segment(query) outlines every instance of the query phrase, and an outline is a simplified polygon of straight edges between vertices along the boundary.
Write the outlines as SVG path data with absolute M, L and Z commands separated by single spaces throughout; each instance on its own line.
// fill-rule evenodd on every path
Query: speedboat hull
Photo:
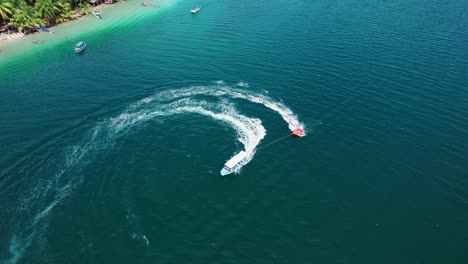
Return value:
M 93 16 L 94 16 L 99 19 L 102 19 L 102 15 L 98 12 L 96 11 L 94 11 L 92 12 Z
M 235 171 L 230 171 L 225 168 L 223 168 L 220 172 L 221 176 L 225 176 L 230 174 L 234 172 Z
M 80 42 L 76 44 L 74 48 L 74 51 L 77 53 L 79 53 L 86 49 L 87 46 L 86 43 L 82 42 Z
M 195 14 L 200 11 L 201 8 L 193 8 L 195 9 L 191 9 L 190 12 L 193 14 Z
M 224 166 L 220 172 L 221 175 L 224 176 L 231 174 L 239 170 L 240 170 L 241 167 L 247 163 L 247 153 L 243 151 L 242 151 L 236 155 L 226 162 Z
M 246 160 L 243 160 L 243 161 L 237 164 L 234 168 L 230 169 L 230 170 L 225 167 L 220 171 L 221 176 L 225 176 L 233 173 L 239 171 L 242 166 L 246 163 Z

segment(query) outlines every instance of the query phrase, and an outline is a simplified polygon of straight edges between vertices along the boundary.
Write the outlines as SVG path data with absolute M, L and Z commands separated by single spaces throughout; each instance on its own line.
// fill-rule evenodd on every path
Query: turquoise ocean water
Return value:
M 75 55 L 65 42 L 36 54 L 0 61 L 0 263 L 389 263 L 465 263 L 468 259 L 468 47 L 468 4 L 461 0 L 444 3 L 435 0 L 357 1 L 300 0 L 286 1 L 209 0 L 195 2 L 182 0 L 175 3 L 159 14 L 134 23 L 127 23 L 87 36 L 88 49 L 81 55 Z M 225 162 L 241 150 L 250 151 L 250 162 L 236 174 L 221 178 L 219 172 Z M 287 135 L 295 126 L 304 126 L 308 135 L 303 138 L 288 137 L 271 145 L 267 144 Z M 188 9 L 202 5 L 200 13 L 191 16 Z

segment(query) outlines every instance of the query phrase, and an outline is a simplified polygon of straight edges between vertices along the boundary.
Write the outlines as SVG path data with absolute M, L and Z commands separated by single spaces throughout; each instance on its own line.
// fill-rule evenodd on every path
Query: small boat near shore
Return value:
M 44 43 L 46 41 L 42 40 L 36 40 L 32 42 L 32 43 L 36 45 L 40 45 Z
M 230 174 L 239 170 L 247 161 L 247 154 L 245 151 L 241 151 L 233 157 L 228 161 L 226 162 L 224 166 L 220 172 L 221 175 L 224 176 Z
M 38 27 L 36 30 L 39 32 L 41 32 L 54 33 L 54 31 L 47 27 Z
M 201 7 L 197 7 L 192 9 L 189 11 L 193 14 L 194 14 L 198 13 L 201 9 Z
M 74 50 L 77 53 L 79 53 L 83 51 L 87 46 L 85 42 L 81 41 L 79 42 L 75 45 Z
M 92 14 L 94 16 L 99 19 L 102 19 L 102 17 L 101 13 L 97 11 L 93 11 Z
M 141 5 L 145 7 L 153 7 L 153 4 L 142 2 Z

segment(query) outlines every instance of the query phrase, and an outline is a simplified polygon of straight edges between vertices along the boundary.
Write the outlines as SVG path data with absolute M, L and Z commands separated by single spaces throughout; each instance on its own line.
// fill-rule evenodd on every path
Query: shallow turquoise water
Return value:
M 206 0 L 199 14 L 192 16 L 187 11 L 198 3 L 181 1 L 161 15 L 137 24 L 109 30 L 87 38 L 88 48 L 80 57 L 65 49 L 14 62 L 0 72 L 0 145 L 3 154 L 0 159 L 0 261 L 8 263 L 446 263 L 461 263 L 468 258 L 468 184 L 467 171 L 468 55 L 466 43 L 468 5 L 458 0 L 443 4 L 436 1 L 283 1 L 216 1 Z M 228 177 L 219 176 L 221 165 L 238 151 L 257 146 L 253 158 L 239 173 Z M 290 133 L 289 124 L 302 123 L 308 134 L 305 138 L 289 138 L 264 148 L 269 143 Z M 289 108 L 294 114 L 282 118 Z

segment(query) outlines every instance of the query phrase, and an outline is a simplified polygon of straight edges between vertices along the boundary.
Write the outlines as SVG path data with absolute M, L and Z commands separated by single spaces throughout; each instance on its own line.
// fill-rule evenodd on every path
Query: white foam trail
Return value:
M 83 139 L 82 144 L 72 147 L 65 160 L 64 164 L 53 177 L 39 182 L 35 188 L 22 199 L 17 211 L 20 213 L 34 216 L 29 228 L 34 229 L 36 225 L 49 215 L 51 211 L 67 197 L 82 181 L 82 177 L 71 177 L 70 172 L 80 166 L 89 162 L 85 159 L 90 154 L 106 148 L 112 145 L 117 138 L 132 130 L 137 125 L 145 122 L 156 117 L 180 114 L 185 113 L 195 113 L 211 117 L 216 120 L 219 120 L 231 125 L 237 132 L 239 140 L 245 147 L 245 151 L 252 156 L 256 147 L 265 134 L 265 130 L 259 119 L 245 117 L 237 113 L 233 107 L 226 104 L 218 109 L 223 112 L 218 113 L 208 110 L 208 108 L 216 108 L 217 105 L 203 101 L 184 98 L 177 101 L 166 104 L 155 103 L 151 105 L 147 105 L 152 100 L 144 99 L 129 107 L 127 111 L 117 116 L 98 123 L 96 127 L 92 129 L 88 136 Z
M 26 248 L 30 246 L 32 240 L 20 241 L 17 237 L 16 235 L 13 235 L 9 246 L 9 250 L 11 255 L 11 258 L 5 261 L 6 264 L 10 264 L 17 263 L 21 258 Z
M 238 140 L 244 145 L 245 151 L 248 155 L 248 160 L 246 164 L 252 160 L 256 147 L 266 134 L 266 131 L 262 124 L 260 119 L 247 117 L 238 113 L 232 105 L 227 102 L 223 102 L 220 107 L 219 104 L 215 104 L 200 100 L 194 100 L 190 98 L 183 98 L 169 103 L 160 105 L 156 111 L 138 111 L 132 114 L 128 113 L 119 117 L 118 122 L 114 121 L 113 124 L 120 129 L 129 125 L 133 125 L 140 121 L 159 116 L 176 115 L 186 113 L 194 113 L 210 117 L 231 125 L 235 130 L 238 135 Z M 216 108 L 220 112 L 215 112 L 208 108 Z M 149 102 L 154 100 L 146 100 L 144 101 Z M 149 107 L 150 110 L 155 108 Z
M 146 241 L 146 245 L 149 246 L 149 241 L 145 235 L 143 235 L 142 238 Z
M 98 155 L 114 144 L 115 140 L 131 131 L 141 124 L 158 117 L 188 113 L 194 113 L 206 116 L 230 125 L 234 128 L 238 136 L 238 140 L 244 145 L 244 149 L 248 154 L 248 162 L 252 160 L 257 146 L 267 133 L 260 119 L 245 116 L 238 113 L 232 103 L 225 98 L 246 100 L 250 102 L 260 104 L 278 113 L 288 124 L 291 130 L 304 125 L 298 121 L 297 116 L 286 105 L 267 96 L 225 86 L 223 81 L 218 81 L 217 86 L 211 87 L 200 86 L 183 89 L 164 91 L 138 101 L 131 105 L 122 113 L 99 123 L 85 135 L 80 144 L 70 148 L 65 159 L 50 178 L 46 175 L 39 174 L 33 188 L 28 192 L 24 192 L 15 216 L 19 219 L 30 219 L 16 225 L 11 235 L 10 246 L 10 255 L 6 262 L 13 263 L 20 261 L 23 253 L 27 251 L 34 239 L 44 235 L 47 229 L 48 217 L 56 206 L 63 202 L 83 181 L 82 169 Z M 216 97 L 216 101 L 212 102 L 194 98 L 197 96 L 202 96 Z M 57 164 L 58 160 L 51 160 L 50 163 Z M 47 164 L 43 166 L 53 166 Z
M 283 103 L 275 100 L 268 96 L 254 93 L 250 91 L 240 90 L 225 85 L 223 86 L 216 86 L 212 87 L 202 86 L 191 87 L 183 89 L 173 90 L 162 92 L 155 95 L 152 100 L 172 100 L 184 97 L 205 96 L 223 97 L 225 96 L 236 99 L 241 99 L 262 105 L 278 113 L 288 125 L 288 127 L 291 131 L 298 128 L 305 128 L 304 124 L 299 121 L 297 115 L 288 107 Z
M 106 130 L 103 124 L 98 124 L 84 140 L 82 144 L 72 147 L 70 152 L 66 156 L 64 163 L 53 176 L 47 179 L 40 178 L 37 183 L 31 191 L 23 193 L 23 196 L 17 209 L 18 219 L 22 219 L 20 230 L 13 230 L 9 249 L 10 257 L 4 261 L 7 263 L 17 263 L 28 249 L 32 243 L 34 239 L 44 235 L 47 229 L 47 218 L 54 208 L 70 195 L 75 188 L 81 183 L 83 179 L 80 170 L 86 162 L 85 158 L 89 156 L 90 152 L 97 150 L 97 146 L 108 143 L 106 138 L 102 132 Z M 24 220 L 29 218 L 30 222 Z
M 196 113 L 208 116 L 212 118 L 232 125 L 235 129 L 239 137 L 238 139 L 244 146 L 246 151 L 251 158 L 253 156 L 255 148 L 258 144 L 260 140 L 264 138 L 266 131 L 262 125 L 261 120 L 254 118 L 249 118 L 242 115 L 236 113 L 232 110 L 221 113 L 215 113 L 211 111 L 205 109 L 201 107 L 193 107 L 190 106 L 186 107 L 181 107 L 174 110 L 175 113 L 180 112 L 187 112 Z
M 288 123 L 288 126 L 291 131 L 300 127 L 304 128 L 303 124 L 299 122 L 297 115 L 293 113 L 291 109 L 282 103 L 273 100 L 267 96 L 259 95 L 244 94 L 237 91 L 233 91 L 227 90 L 226 94 L 234 98 L 244 99 L 249 101 L 255 103 L 261 104 L 274 111 L 281 115 L 281 116 L 286 123 Z
M 240 82 L 237 83 L 237 86 L 242 87 L 247 87 L 247 88 L 251 86 L 248 84 L 248 83 L 240 81 Z

